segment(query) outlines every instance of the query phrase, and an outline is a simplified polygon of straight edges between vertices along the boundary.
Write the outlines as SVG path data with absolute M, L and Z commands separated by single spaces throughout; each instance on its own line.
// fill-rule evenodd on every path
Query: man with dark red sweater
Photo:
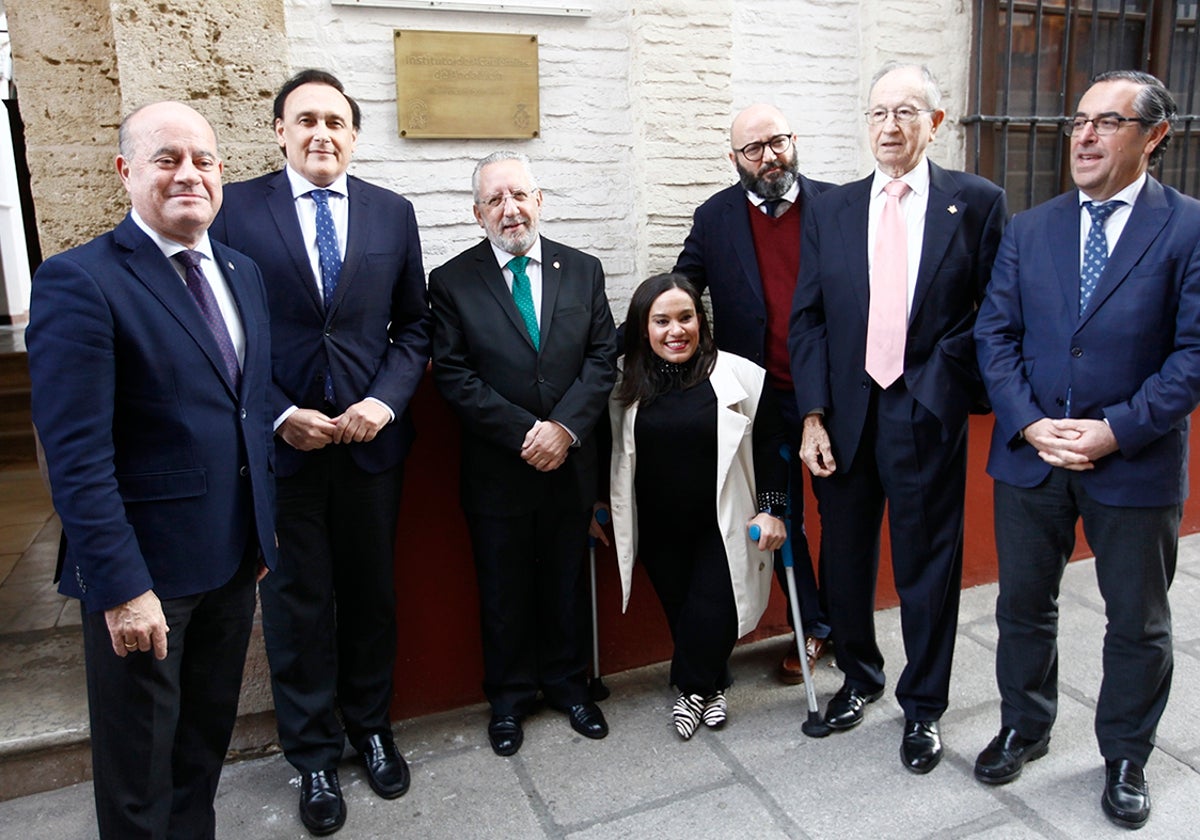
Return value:
M 801 442 L 802 420 L 796 407 L 787 346 L 788 321 L 800 264 L 801 220 L 804 203 L 833 184 L 810 180 L 799 173 L 796 155 L 796 138 L 782 113 L 770 104 L 754 104 L 741 111 L 731 124 L 729 157 L 741 182 L 720 191 L 695 210 L 693 227 L 673 270 L 688 277 L 702 291 L 709 289 L 714 335 L 718 348 L 745 357 L 766 368 L 769 383 L 775 390 L 787 425 L 789 446 L 795 454 Z M 810 669 L 827 650 L 830 632 L 805 538 L 793 540 L 798 592 Z M 803 527 L 803 467 L 799 457 L 792 457 L 790 479 L 794 524 Z M 798 648 L 793 647 L 780 665 L 780 679 L 793 685 L 803 680 Z M 787 590 L 778 556 L 775 569 L 786 597 Z

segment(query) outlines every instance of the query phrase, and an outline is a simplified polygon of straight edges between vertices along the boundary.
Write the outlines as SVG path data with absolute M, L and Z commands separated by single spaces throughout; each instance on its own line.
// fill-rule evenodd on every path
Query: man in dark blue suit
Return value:
M 1173 668 L 1168 590 L 1175 570 L 1180 516 L 1187 490 L 1188 417 L 1200 400 L 1200 203 L 1160 184 L 1146 173 L 1163 155 L 1177 107 L 1160 80 L 1142 72 L 1118 71 L 1096 76 L 1067 127 L 1074 190 L 1015 217 L 1001 244 L 992 282 L 976 323 L 979 362 L 996 417 L 988 465 L 994 485 L 995 526 L 999 563 L 997 678 L 1002 701 L 1000 733 L 976 759 L 977 779 L 997 785 L 1016 779 L 1025 763 L 1046 754 L 1057 707 L 1057 593 L 1062 571 L 1074 547 L 1076 521 L 1082 519 L 1107 611 L 1102 677 L 1094 726 L 1107 771 L 1101 807 L 1116 824 L 1137 829 L 1149 818 L 1150 802 L 1144 771 L 1167 700 Z
M 942 758 L 938 721 L 947 707 L 961 580 L 968 412 L 984 402 L 971 332 L 1006 218 L 1004 191 L 980 177 L 943 169 L 926 160 L 925 151 L 945 117 L 936 83 L 926 67 L 890 64 L 875 75 L 866 114 L 877 170 L 869 178 L 822 193 L 809 204 L 789 339 L 798 406 L 806 414 L 801 456 L 816 477 L 822 529 L 821 556 L 829 559 L 824 574 L 838 665 L 846 680 L 828 705 L 825 720 L 835 730 L 850 729 L 862 721 L 865 705 L 881 697 L 884 686 L 883 659 L 876 642 L 873 613 L 882 517 L 887 504 L 894 576 L 901 603 L 901 622 L 907 662 L 894 691 L 906 718 L 901 744 L 902 765 L 916 773 L 930 772 Z
M 717 192 L 695 211 L 693 225 L 673 270 L 688 277 L 701 292 L 708 288 L 713 312 L 714 337 L 720 349 L 740 355 L 766 368 L 787 426 L 789 448 L 798 452 L 802 436 L 802 421 L 795 403 L 787 345 L 788 320 L 800 263 L 802 210 L 813 197 L 834 185 L 801 176 L 796 155 L 796 138 L 783 114 L 771 104 L 754 104 L 740 112 L 731 125 L 729 157 L 739 177 L 739 183 Z M 830 632 L 805 538 L 793 539 L 803 630 L 810 670 L 826 651 Z M 803 537 L 804 508 L 803 481 L 804 468 L 799 457 L 792 457 L 790 479 L 793 521 Z M 797 647 L 793 645 L 779 667 L 780 679 L 793 685 L 804 680 Z M 787 587 L 781 560 L 777 554 L 776 572 L 786 598 Z
M 132 212 L 115 230 L 44 262 L 33 280 L 30 323 L 26 335 L 33 388 L 33 415 L 46 455 L 54 501 L 67 541 L 60 592 L 81 600 L 98 828 L 102 838 L 214 837 L 214 797 L 233 726 L 254 609 L 256 576 L 275 564 L 271 415 L 265 397 L 270 367 L 267 303 L 260 272 L 249 259 L 209 239 L 207 229 L 222 200 L 221 169 L 214 132 L 202 116 L 181 103 L 165 102 L 139 108 L 122 122 L 117 169 L 131 198 Z
M 270 665 L 280 741 L 289 762 L 301 772 L 300 817 L 315 835 L 337 832 L 347 816 L 336 770 L 347 738 L 359 755 L 371 788 L 383 798 L 399 797 L 409 788 L 410 772 L 395 745 L 389 717 L 397 643 L 393 563 L 403 460 L 414 438 L 408 405 L 426 369 L 429 352 L 429 314 L 415 213 L 405 197 L 346 175 L 360 127 L 360 110 L 334 76 L 307 69 L 283 84 L 274 104 L 276 138 L 287 160 L 285 169 L 228 187 L 224 209 L 213 225 L 213 235 L 254 258 L 267 278 L 274 352 L 269 399 L 276 419 L 280 564 L 278 575 L 262 587 L 264 636 Z

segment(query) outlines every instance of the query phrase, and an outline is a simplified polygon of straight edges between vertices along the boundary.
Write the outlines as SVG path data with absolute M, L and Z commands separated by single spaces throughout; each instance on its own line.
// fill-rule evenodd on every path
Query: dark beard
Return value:
M 798 178 L 798 167 L 794 158 L 787 164 L 783 164 L 777 160 L 769 172 L 778 172 L 779 176 L 772 178 L 760 177 L 757 171 L 748 170 L 738 163 L 737 168 L 741 185 L 747 191 L 759 196 L 765 200 L 781 199 L 791 188 Z

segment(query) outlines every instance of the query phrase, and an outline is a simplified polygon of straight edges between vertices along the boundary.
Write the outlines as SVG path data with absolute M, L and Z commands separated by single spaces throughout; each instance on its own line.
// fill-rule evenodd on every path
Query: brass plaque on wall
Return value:
M 401 138 L 536 138 L 540 129 L 537 36 L 529 35 L 413 30 L 395 30 L 395 44 L 398 128 Z

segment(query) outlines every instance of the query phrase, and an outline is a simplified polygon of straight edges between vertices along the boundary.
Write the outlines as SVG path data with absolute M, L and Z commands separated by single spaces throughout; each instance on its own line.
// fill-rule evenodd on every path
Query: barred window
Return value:
M 1162 181 L 1192 195 L 1200 195 L 1200 116 L 1196 115 L 1200 93 L 1200 41 L 1197 37 L 1197 3 L 1166 0 L 1038 0 L 1024 3 L 1011 0 L 977 0 L 972 65 L 971 114 L 962 119 L 967 128 L 967 167 L 1005 187 L 1012 212 L 1041 203 L 1071 187 L 1068 157 L 1069 141 L 1061 131 L 1065 116 L 1071 115 L 1094 74 L 1115 69 L 1142 69 L 1161 78 L 1178 102 L 1179 115 L 1172 144 L 1155 174 Z

